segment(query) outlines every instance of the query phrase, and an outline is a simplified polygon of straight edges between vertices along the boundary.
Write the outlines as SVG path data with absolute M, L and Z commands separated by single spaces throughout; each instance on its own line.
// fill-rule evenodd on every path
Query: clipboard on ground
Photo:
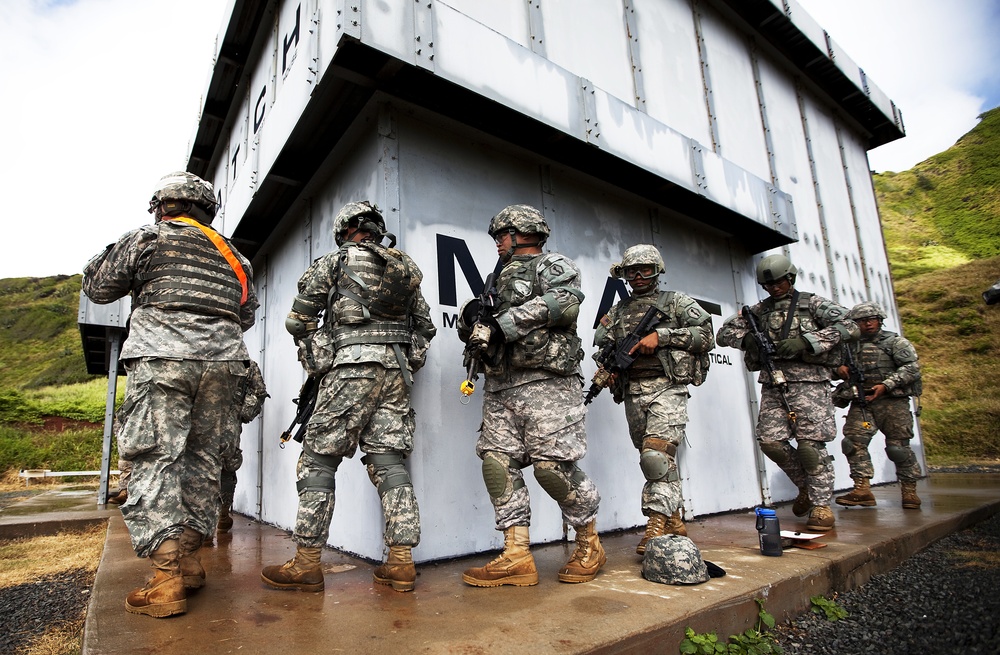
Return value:
M 819 549 L 827 546 L 828 544 L 815 541 L 818 537 L 825 536 L 821 533 L 809 533 L 786 530 L 781 530 L 779 534 L 781 538 L 782 547 L 787 548 L 794 547 L 809 550 Z

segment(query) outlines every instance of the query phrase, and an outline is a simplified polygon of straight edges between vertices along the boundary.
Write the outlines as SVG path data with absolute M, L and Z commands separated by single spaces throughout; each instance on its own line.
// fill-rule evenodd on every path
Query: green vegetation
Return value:
M 750 628 L 740 634 L 731 635 L 726 642 L 720 642 L 716 633 L 712 632 L 699 634 L 689 627 L 685 628 L 685 637 L 679 645 L 679 652 L 685 655 L 761 655 L 774 654 L 779 655 L 784 652 L 770 631 L 775 625 L 775 618 L 765 611 L 763 598 L 755 598 L 758 608 L 758 620 L 755 628 Z
M 828 599 L 821 595 L 817 595 L 810 598 L 812 612 L 818 614 L 823 614 L 827 620 L 833 622 L 848 617 L 848 612 L 836 603 L 835 599 Z

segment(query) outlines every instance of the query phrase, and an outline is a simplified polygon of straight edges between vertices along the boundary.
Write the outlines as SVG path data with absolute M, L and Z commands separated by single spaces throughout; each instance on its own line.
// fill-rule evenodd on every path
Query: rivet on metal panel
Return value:
M 421 37 L 419 35 L 415 37 L 415 39 L 418 43 L 419 42 L 421 41 Z
M 419 55 L 421 54 L 421 50 L 419 47 L 416 51 L 416 54 Z
M 429 60 L 433 60 L 434 59 L 434 55 L 430 55 L 428 58 Z
M 360 11 L 359 6 L 355 5 L 354 5 L 350 8 L 356 13 L 358 13 Z

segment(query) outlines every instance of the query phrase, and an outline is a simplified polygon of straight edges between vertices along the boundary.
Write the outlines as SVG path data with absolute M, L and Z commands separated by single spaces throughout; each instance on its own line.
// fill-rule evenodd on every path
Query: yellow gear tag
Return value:
M 475 383 L 470 380 L 464 380 L 460 386 L 460 390 L 463 395 L 468 397 L 472 395 L 475 390 Z

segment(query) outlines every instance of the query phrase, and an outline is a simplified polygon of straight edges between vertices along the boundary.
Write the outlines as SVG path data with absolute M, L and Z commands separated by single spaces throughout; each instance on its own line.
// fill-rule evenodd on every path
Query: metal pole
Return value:
M 108 366 L 108 385 L 107 390 L 101 466 L 98 499 L 98 505 L 105 505 L 107 501 L 110 466 L 111 440 L 113 429 L 114 414 L 117 384 L 119 350 L 122 330 L 114 328 L 108 328 L 107 335 L 109 353 Z

